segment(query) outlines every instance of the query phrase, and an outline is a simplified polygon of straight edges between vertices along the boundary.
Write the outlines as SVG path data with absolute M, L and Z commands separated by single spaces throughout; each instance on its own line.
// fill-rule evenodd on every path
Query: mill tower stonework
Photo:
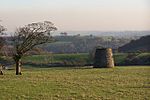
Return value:
M 94 63 L 94 68 L 113 68 L 114 66 L 114 62 L 112 50 L 111 48 L 97 48 L 95 52 Z

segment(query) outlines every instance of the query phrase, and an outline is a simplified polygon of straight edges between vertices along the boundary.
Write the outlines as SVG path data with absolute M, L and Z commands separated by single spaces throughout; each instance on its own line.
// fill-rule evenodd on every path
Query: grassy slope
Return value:
M 70 99 L 74 100 L 75 99 L 93 100 L 106 99 L 116 100 L 120 99 L 129 100 L 148 100 L 150 97 L 150 67 L 148 66 L 146 67 L 119 67 L 112 69 L 85 69 L 61 68 L 37 69 L 24 69 L 23 71 L 23 75 L 21 76 L 17 76 L 13 75 L 15 74 L 13 70 L 5 71 L 5 75 L 4 76 L 0 76 L 0 100 L 17 100 L 17 99 L 21 100 L 28 99 L 28 100 L 32 99 L 39 100 L 64 99 L 65 100 Z
M 79 53 L 81 54 L 54 54 L 40 55 L 27 56 L 23 57 L 22 61 L 25 62 L 40 63 L 49 63 L 54 62 L 52 63 L 62 62 L 64 60 L 82 60 L 80 61 L 85 60 L 89 59 L 88 58 L 88 54 L 84 53 Z
M 115 63 L 120 64 L 122 64 L 124 62 L 128 55 L 127 53 L 117 53 L 115 54 L 114 55 L 114 59 Z
M 69 62 L 73 62 L 77 64 L 81 64 L 80 63 L 84 65 L 85 63 L 87 64 L 91 64 L 92 62 L 93 61 L 89 58 L 89 54 L 87 53 L 80 53 L 78 54 L 55 54 L 39 55 L 25 56 L 22 58 L 22 62 L 26 63 L 41 64 L 57 63 L 64 63 L 64 61 L 67 61 L 69 64 Z M 128 53 L 114 53 L 114 58 L 115 64 L 120 65 L 124 65 L 124 63 L 128 56 Z M 134 57 L 132 58 L 144 59 L 148 59 L 146 58 L 150 57 L 150 53 L 136 53 Z M 2 60 L 8 60 L 8 58 L 1 58 L 0 56 L 0 61 L 1 61 L 5 62 Z M 10 57 L 9 60 L 11 61 Z M 142 62 L 145 63 L 147 62 Z M 149 63 L 148 61 L 147 63 Z
M 91 64 L 92 62 L 92 61 L 89 57 L 88 53 L 80 53 L 78 54 L 53 54 L 41 55 L 25 56 L 23 57 L 22 61 L 25 62 L 29 62 L 39 64 L 57 63 L 64 63 L 64 61 L 67 61 L 68 63 L 71 62 L 69 63 L 73 62 L 77 64 L 83 64 L 84 66 L 85 62 L 87 64 Z M 129 54 L 127 53 L 114 53 L 114 60 L 116 65 L 126 65 L 125 63 L 127 58 Z M 141 60 L 148 59 L 149 56 L 150 58 L 150 53 L 135 53 L 133 57 L 132 56 L 132 60 L 133 58 L 140 59 L 138 60 L 137 60 L 138 62 L 141 58 Z M 143 60 L 143 64 L 147 64 L 150 62 L 144 62 Z

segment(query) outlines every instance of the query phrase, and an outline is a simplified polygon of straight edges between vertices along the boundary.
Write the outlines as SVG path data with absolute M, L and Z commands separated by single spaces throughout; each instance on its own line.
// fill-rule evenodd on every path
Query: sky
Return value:
M 0 20 L 2 20 L 0 24 L 6 27 L 7 27 L 8 31 L 11 32 L 15 31 L 16 28 L 33 22 L 38 22 L 45 21 L 45 20 L 53 22 L 60 32 L 61 31 L 114 31 L 145 30 L 150 30 L 150 0 L 0 0 Z

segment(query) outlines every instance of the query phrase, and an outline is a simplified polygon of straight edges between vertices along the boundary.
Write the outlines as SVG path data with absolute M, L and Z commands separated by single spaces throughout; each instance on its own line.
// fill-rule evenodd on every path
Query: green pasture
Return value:
M 86 68 L 33 68 L 29 67 L 23 68 L 23 75 L 19 76 L 15 76 L 15 70 L 4 70 L 4 75 L 0 75 L 0 100 L 149 100 L 150 98 L 150 66 L 128 66 L 124 67 L 116 67 L 112 69 L 105 69 L 107 68 L 97 69 L 88 67 Z

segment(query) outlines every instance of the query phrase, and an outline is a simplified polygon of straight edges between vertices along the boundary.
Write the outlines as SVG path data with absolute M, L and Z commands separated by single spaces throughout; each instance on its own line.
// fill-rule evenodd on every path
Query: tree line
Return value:
M 40 47 L 46 51 L 56 53 L 88 53 L 93 50 L 93 48 L 97 47 L 98 46 L 105 47 L 109 47 L 116 51 L 117 51 L 117 49 L 125 44 L 129 43 L 132 39 L 133 38 L 118 38 L 110 36 L 104 36 L 100 37 L 96 36 L 92 36 L 88 35 L 90 36 L 56 36 L 53 38 L 57 41 L 55 42 L 50 44 L 46 44 L 41 46 Z

